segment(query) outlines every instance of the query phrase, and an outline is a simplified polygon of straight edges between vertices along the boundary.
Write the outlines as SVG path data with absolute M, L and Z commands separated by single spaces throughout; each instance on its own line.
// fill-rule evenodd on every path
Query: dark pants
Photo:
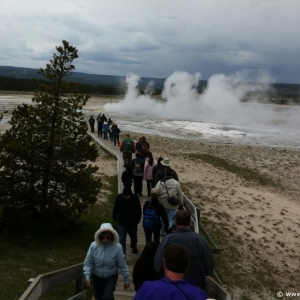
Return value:
M 132 160 L 132 152 L 123 152 L 124 167 L 127 163 L 128 164 L 130 165 Z
M 126 240 L 127 232 L 129 235 L 131 240 L 130 247 L 133 249 L 137 249 L 137 225 L 135 226 L 123 226 L 119 224 L 118 226 L 119 242 L 122 246 L 123 252 L 126 257 Z
M 107 140 L 108 140 L 107 132 L 104 132 L 103 134 L 103 138 Z
M 150 228 L 146 228 L 144 227 L 145 236 L 146 240 L 146 244 L 150 241 L 152 240 L 152 232 L 154 236 L 154 241 L 158 246 L 160 243 L 160 227 L 151 229 Z
M 119 136 L 115 136 L 113 137 L 114 139 L 114 144 L 116 147 L 116 143 L 119 147 Z
M 114 300 L 114 292 L 116 287 L 118 276 L 118 274 L 105 278 L 101 278 L 93 274 L 93 291 L 95 300 Z
M 150 193 L 153 186 L 152 187 L 153 181 L 154 180 L 147 180 L 149 179 L 146 180 L 147 184 L 147 188 L 148 196 L 150 196 Z
M 109 132 L 109 136 L 112 143 L 113 141 L 113 134 L 110 130 Z
M 143 177 L 144 176 L 134 176 L 134 193 L 140 195 L 142 194 Z
M 90 124 L 91 130 L 91 132 L 94 132 L 94 124 Z
M 98 125 L 98 137 L 102 137 L 102 126 L 100 125 Z

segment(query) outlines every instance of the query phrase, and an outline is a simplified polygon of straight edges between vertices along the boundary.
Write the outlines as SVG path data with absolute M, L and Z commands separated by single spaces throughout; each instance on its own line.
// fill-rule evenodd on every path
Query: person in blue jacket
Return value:
M 110 299 L 114 299 L 114 293 L 118 276 L 118 270 L 119 268 L 124 278 L 124 289 L 127 289 L 130 285 L 130 280 L 128 267 L 125 258 L 119 239 L 118 233 L 115 231 L 110 223 L 103 223 L 94 235 L 95 241 L 91 243 L 85 259 L 83 269 L 86 281 L 86 286 L 93 289 L 94 296 L 95 300 Z M 93 281 L 93 285 L 91 285 L 91 276 Z
M 159 280 L 153 281 L 145 281 L 139 289 L 133 300 L 167 300 L 171 299 L 182 300 L 205 300 L 210 297 L 201 289 L 193 285 L 188 281 L 184 280 L 183 276 L 190 262 L 190 256 L 188 251 L 185 246 L 177 244 L 170 244 L 165 247 L 163 256 L 164 274 L 165 277 Z
M 109 140 L 108 139 L 108 135 L 107 137 L 108 129 L 108 123 L 104 121 L 102 128 L 103 134 L 103 139 Z

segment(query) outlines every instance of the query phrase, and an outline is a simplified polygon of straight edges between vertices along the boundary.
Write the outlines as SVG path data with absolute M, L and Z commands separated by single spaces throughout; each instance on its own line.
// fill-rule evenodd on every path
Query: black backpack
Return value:
M 142 163 L 139 161 L 135 161 L 134 164 L 133 172 L 138 174 L 139 173 L 143 173 L 142 167 Z

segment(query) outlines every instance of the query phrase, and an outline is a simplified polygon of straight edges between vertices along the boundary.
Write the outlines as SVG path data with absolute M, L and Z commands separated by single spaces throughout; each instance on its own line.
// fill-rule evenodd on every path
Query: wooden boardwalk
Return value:
M 119 271 L 119 275 L 115 295 L 115 300 L 132 299 L 135 294 L 134 286 L 132 282 L 132 273 L 134 265 L 143 249 L 145 245 L 145 236 L 141 221 L 138 227 L 138 241 L 137 246 L 139 253 L 135 254 L 131 253 L 130 242 L 130 238 L 127 234 L 126 245 L 126 259 L 131 279 L 131 283 L 130 288 L 124 291 L 124 284 L 123 277 Z M 118 189 L 120 194 L 123 189 L 123 185 L 121 181 L 121 177 L 122 173 L 125 169 L 123 168 L 124 163 L 122 154 L 117 146 L 114 146 L 114 143 L 109 140 L 105 140 L 102 138 L 98 138 L 97 132 L 92 133 L 90 131 L 89 133 L 97 144 L 117 158 L 117 168 L 119 180 Z M 146 200 L 148 200 L 147 193 L 146 183 L 147 182 L 143 181 L 143 188 L 142 195 L 144 195 L 140 197 L 141 204 L 142 208 Z M 134 159 L 134 153 L 133 156 Z

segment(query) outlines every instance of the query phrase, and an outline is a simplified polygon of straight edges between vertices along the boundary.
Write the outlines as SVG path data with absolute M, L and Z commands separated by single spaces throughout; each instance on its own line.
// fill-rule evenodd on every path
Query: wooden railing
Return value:
M 1 104 L 0 107 L 0 113 L 9 113 L 13 111 L 13 110 L 17 108 L 18 105 L 14 104 Z
M 19 300 L 37 300 L 41 294 L 47 291 L 76 279 L 75 290 L 75 296 L 67 300 L 86 300 L 85 291 L 82 290 L 83 271 L 83 264 L 81 263 L 76 265 L 41 275 L 34 279 L 30 285 Z M 191 228 L 198 234 L 201 230 L 207 239 L 211 247 L 213 252 L 220 252 L 220 250 L 214 243 L 209 235 L 201 224 L 200 221 L 200 209 L 196 207 L 184 193 L 183 194 L 184 208 L 189 211 L 191 215 Z M 214 270 L 213 277 L 207 277 L 207 290 L 210 296 L 216 299 L 223 300 L 231 300 L 231 295 L 226 290 L 224 284 L 223 286 Z M 119 156 L 117 155 L 108 148 L 104 147 L 92 134 L 88 133 L 99 145 L 116 158 L 119 159 Z M 119 179 L 119 191 L 120 193 L 122 184 Z M 117 177 L 120 178 L 120 173 Z M 119 173 L 119 167 L 117 172 Z
M 40 275 L 33 280 L 30 285 L 27 289 L 23 294 L 19 300 L 36 300 L 44 293 L 49 290 L 51 290 L 61 285 L 63 285 L 73 280 L 76 280 L 75 285 L 75 296 L 67 300 L 82 300 L 86 299 L 85 295 L 85 291 L 82 290 L 83 276 L 83 262 L 66 268 Z

